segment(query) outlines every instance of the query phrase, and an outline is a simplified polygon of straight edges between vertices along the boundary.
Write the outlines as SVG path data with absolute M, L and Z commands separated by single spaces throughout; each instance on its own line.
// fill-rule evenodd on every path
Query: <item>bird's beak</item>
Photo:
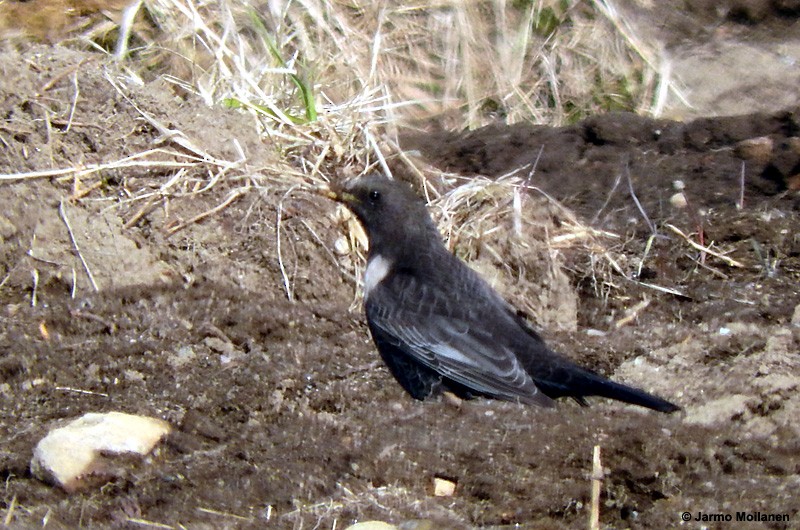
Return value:
M 321 195 L 329 199 L 342 203 L 346 205 L 357 203 L 357 197 L 350 193 L 339 187 L 335 188 L 321 187 L 315 190 Z

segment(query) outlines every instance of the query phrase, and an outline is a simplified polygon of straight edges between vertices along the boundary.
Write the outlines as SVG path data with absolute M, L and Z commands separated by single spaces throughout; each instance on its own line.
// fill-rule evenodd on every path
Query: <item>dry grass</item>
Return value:
M 640 42 L 610 1 L 577 2 L 538 0 L 511 2 L 502 0 L 389 3 L 369 2 L 359 4 L 313 0 L 286 2 L 190 2 L 183 0 L 143 0 L 128 6 L 118 1 L 64 1 L 50 4 L 7 2 L 0 4 L 0 13 L 21 21 L 12 29 L 0 24 L 0 34 L 8 39 L 61 37 L 64 43 L 87 45 L 114 55 L 127 75 L 106 78 L 160 135 L 163 144 L 122 159 L 0 176 L 2 180 L 55 177 L 73 184 L 72 200 L 79 200 L 101 188 L 103 171 L 158 170 L 172 175 L 156 183 L 141 181 L 139 189 L 126 189 L 128 214 L 125 225 L 129 229 L 171 199 L 197 195 L 225 182 L 229 191 L 215 206 L 163 228 L 169 236 L 218 212 L 252 190 L 275 190 L 284 195 L 376 169 L 389 172 L 388 158 L 396 158 L 417 175 L 439 215 L 445 236 L 467 259 L 488 251 L 509 274 L 519 274 L 526 257 L 492 247 L 487 241 L 523 237 L 519 205 L 525 181 L 520 175 L 491 184 L 484 180 L 461 181 L 406 157 L 397 147 L 397 130 L 403 127 L 473 128 L 497 120 L 564 124 L 601 111 L 625 109 L 657 115 L 671 87 L 656 53 Z M 253 126 L 276 147 L 271 165 L 252 175 L 244 154 L 233 160 L 220 160 L 199 147 L 179 129 L 171 129 L 127 97 L 128 86 L 159 75 L 180 94 L 192 93 L 210 105 L 250 114 Z M 536 220 L 526 233 L 527 243 L 513 247 L 528 249 L 533 241 L 548 258 L 545 271 L 559 269 L 559 250 L 572 247 L 591 256 L 586 273 L 606 295 L 612 273 L 632 277 L 632 271 L 603 244 L 609 235 L 595 232 L 548 199 L 560 220 L 558 233 L 551 233 Z M 73 109 L 79 98 L 77 76 L 73 73 L 75 88 Z M 284 273 L 287 296 L 292 297 L 288 273 Z
M 38 8 L 31 3 L 5 2 L 0 10 L 22 22 L 13 28 L 0 26 L 0 34 L 7 37 L 27 34 L 42 38 L 55 35 L 118 53 L 130 50 L 123 64 L 138 75 L 161 74 L 179 90 L 194 93 L 210 105 L 225 105 L 252 113 L 263 134 L 280 142 L 282 153 L 307 178 L 318 180 L 337 169 L 347 175 L 383 162 L 387 152 L 393 152 L 397 127 L 435 123 L 451 129 L 473 128 L 498 119 L 511 123 L 523 120 L 558 125 L 606 110 L 630 109 L 645 113 L 659 108 L 658 93 L 670 81 L 659 76 L 656 54 L 639 43 L 608 2 L 522 1 L 416 1 L 402 4 L 367 2 L 359 4 L 313 0 L 260 4 L 253 2 L 196 3 L 183 0 L 146 0 L 123 12 L 123 3 L 65 1 Z
M 354 3 L 307 0 L 288 2 L 189 2 L 185 0 L 143 0 L 124 9 L 122 2 L 64 2 L 36 10 L 33 3 L 0 3 L 0 9 L 22 21 L 13 31 L 0 25 L 0 34 L 12 39 L 60 36 L 65 44 L 84 45 L 115 55 L 126 75 L 106 79 L 161 136 L 161 145 L 123 159 L 0 176 L 2 180 L 55 177 L 73 184 L 73 201 L 102 191 L 101 172 L 157 169 L 170 175 L 156 182 L 139 179 L 139 189 L 126 189 L 127 229 L 136 225 L 171 199 L 196 196 L 226 182 L 226 193 L 216 204 L 187 220 L 173 221 L 163 229 L 169 236 L 216 213 L 252 190 L 273 190 L 283 196 L 376 169 L 389 172 L 388 158 L 396 158 L 419 178 L 440 219 L 445 235 L 464 257 L 473 259 L 486 252 L 510 275 L 553 277 L 560 268 L 560 251 L 573 248 L 592 257 L 585 272 L 606 295 L 615 273 L 631 278 L 631 271 L 606 247 L 610 234 L 597 233 L 547 197 L 544 202 L 560 220 L 557 232 L 541 219 L 522 219 L 520 206 L 524 175 L 514 175 L 493 183 L 480 179 L 462 181 L 407 158 L 397 149 L 396 132 L 403 127 L 473 128 L 496 120 L 564 124 L 598 112 L 621 109 L 657 114 L 671 86 L 653 50 L 645 48 L 609 1 L 415 1 L 402 4 L 375 2 Z M 220 160 L 197 146 L 189 136 L 162 123 L 127 97 L 128 86 L 159 75 L 179 94 L 193 93 L 207 104 L 251 115 L 252 125 L 276 147 L 270 166 L 252 174 L 244 154 L 233 160 Z M 279 207 L 278 250 L 287 296 L 292 299 L 291 281 L 284 267 L 280 246 L 281 201 Z M 542 270 L 524 271 L 533 251 Z M 498 249 L 498 240 L 523 243 Z M 529 311 L 543 302 L 533 298 Z
M 170 75 L 173 82 L 199 95 L 211 105 L 233 98 L 245 107 L 269 116 L 271 124 L 290 125 L 310 110 L 301 92 L 307 90 L 328 119 L 356 101 L 379 111 L 386 128 L 436 119 L 449 128 L 476 127 L 499 118 L 511 123 L 523 120 L 559 125 L 601 111 L 623 108 L 649 113 L 660 107 L 663 87 L 669 87 L 655 51 L 640 42 L 608 0 L 595 0 L 591 3 L 543 0 L 462 2 L 453 0 L 404 2 L 402 6 L 378 2 L 351 3 L 308 0 L 262 4 L 254 2 L 195 3 L 182 0 L 148 0 L 134 6 L 137 17 L 124 21 L 121 1 L 62 1 L 39 7 L 36 2 L 5 2 L 0 8 L 7 17 L 22 21 L 13 28 L 0 26 L 0 35 L 15 36 L 28 33 L 42 39 L 54 35 L 120 50 L 130 49 L 133 68 L 145 66 Z M 308 138 L 300 131 L 293 131 L 289 137 Z M 116 37 L 128 40 L 124 46 L 113 41 Z M 80 28 L 67 31 L 80 21 Z

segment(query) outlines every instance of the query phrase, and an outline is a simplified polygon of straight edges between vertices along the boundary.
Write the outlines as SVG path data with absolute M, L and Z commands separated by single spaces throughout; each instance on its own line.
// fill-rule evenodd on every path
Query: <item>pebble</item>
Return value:
M 346 530 L 398 530 L 398 527 L 381 521 L 366 521 L 357 523 L 346 528 Z
M 734 147 L 734 153 L 739 157 L 745 160 L 750 160 L 759 163 L 766 164 L 771 159 L 774 148 L 774 141 L 769 137 L 763 137 L 751 138 L 738 142 Z
M 145 457 L 171 429 L 168 423 L 160 419 L 117 412 L 102 413 L 88 413 L 64 425 L 51 430 L 35 447 L 31 464 L 31 472 L 41 480 L 59 486 L 68 492 L 75 492 L 97 484 L 102 484 L 119 475 L 120 471 L 114 469 L 114 457 L 124 457 L 127 462 L 131 456 Z
M 0 214 L 0 242 L 12 237 L 18 233 L 17 227 L 4 215 Z
M 334 244 L 334 251 L 337 255 L 342 256 L 346 255 L 350 253 L 350 246 L 349 242 L 347 238 L 343 236 L 337 238 Z
M 456 482 L 444 478 L 438 477 L 434 477 L 433 481 L 434 489 L 434 496 L 441 497 L 449 497 L 454 495 L 456 487 Z
M 670 204 L 675 208 L 681 209 L 686 207 L 688 203 L 687 199 L 683 192 L 679 192 L 674 194 L 670 198 Z

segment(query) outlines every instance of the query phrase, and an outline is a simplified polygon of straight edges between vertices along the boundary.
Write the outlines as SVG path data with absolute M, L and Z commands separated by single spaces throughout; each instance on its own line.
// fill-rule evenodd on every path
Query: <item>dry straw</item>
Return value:
M 49 177 L 73 183 L 73 201 L 102 192 L 103 173 L 157 170 L 159 177 L 137 179 L 139 187 L 125 189 L 125 228 L 134 227 L 171 200 L 217 191 L 210 206 L 188 219 L 162 227 L 168 236 L 216 214 L 254 190 L 286 197 L 371 170 L 389 172 L 392 158 L 418 176 L 451 245 L 467 259 L 488 251 L 509 274 L 522 274 L 529 256 L 505 252 L 491 241 L 513 238 L 524 248 L 542 245 L 546 272 L 562 268 L 562 252 L 573 249 L 590 256 L 580 274 L 592 277 L 599 292 L 607 294 L 617 273 L 631 279 L 636 264 L 611 250 L 615 235 L 596 231 L 548 198 L 543 200 L 559 219 L 557 231 L 533 221 L 536 229 L 522 231 L 522 189 L 530 188 L 531 179 L 515 175 L 495 181 L 457 178 L 407 157 L 398 147 L 397 130 L 418 127 L 473 128 L 495 121 L 564 124 L 598 112 L 625 108 L 655 115 L 673 87 L 658 54 L 641 42 L 609 0 L 588 2 L 548 1 L 333 2 L 320 0 L 253 2 L 194 2 L 186 0 L 145 0 L 132 4 L 98 2 L 94 15 L 84 7 L 82 25 L 64 41 L 112 50 L 120 71 L 105 74 L 108 82 L 159 134 L 154 146 L 121 159 L 0 175 L 0 182 Z M 224 161 L 208 152 L 177 124 L 168 126 L 128 93 L 155 73 L 174 85 L 176 92 L 192 93 L 209 105 L 227 107 L 229 112 L 243 113 L 274 150 L 268 163 L 254 171 L 240 148 L 238 158 Z M 277 249 L 287 297 L 293 298 L 291 275 L 283 260 L 279 211 Z M 75 89 L 70 104 L 74 110 L 80 97 L 78 72 L 73 71 Z M 347 277 L 353 269 L 350 261 L 340 266 Z M 306 225 L 315 241 L 322 240 L 312 227 Z M 70 111 L 67 132 L 74 116 Z

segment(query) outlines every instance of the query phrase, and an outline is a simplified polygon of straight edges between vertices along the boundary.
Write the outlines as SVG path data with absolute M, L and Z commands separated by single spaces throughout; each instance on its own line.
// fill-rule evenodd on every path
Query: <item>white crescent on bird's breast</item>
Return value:
M 364 276 L 364 294 L 365 298 L 368 298 L 371 292 L 388 274 L 392 265 L 389 260 L 380 255 L 376 255 L 369 259 Z

